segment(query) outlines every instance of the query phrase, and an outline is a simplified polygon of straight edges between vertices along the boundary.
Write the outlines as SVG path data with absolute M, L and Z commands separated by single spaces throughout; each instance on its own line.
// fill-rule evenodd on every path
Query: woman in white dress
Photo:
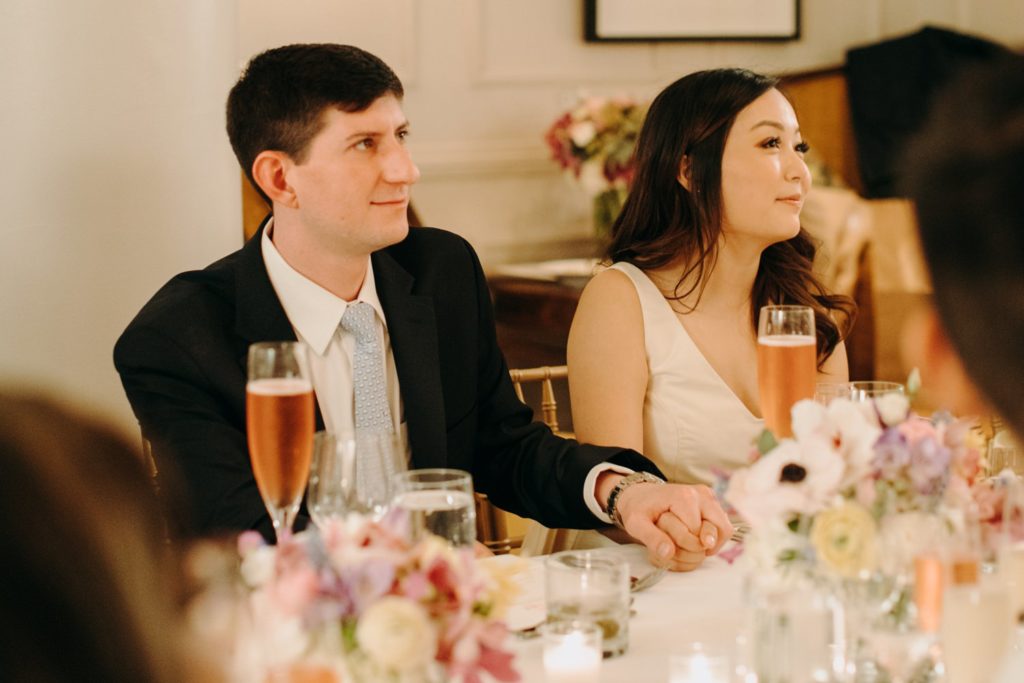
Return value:
M 718 69 L 690 74 L 667 87 L 651 105 L 637 143 L 635 178 L 623 210 L 614 225 L 607 258 L 614 265 L 596 275 L 582 294 L 568 341 L 569 384 L 574 427 L 581 441 L 633 447 L 651 458 L 673 482 L 711 485 L 718 470 L 728 472 L 748 463 L 753 440 L 762 428 L 756 373 L 756 327 L 759 308 L 767 304 L 804 304 L 816 311 L 818 366 L 822 381 L 847 382 L 848 370 L 843 338 L 852 324 L 855 306 L 850 298 L 829 295 L 811 272 L 816 246 L 800 225 L 800 211 L 811 182 L 795 112 L 773 78 L 738 69 Z

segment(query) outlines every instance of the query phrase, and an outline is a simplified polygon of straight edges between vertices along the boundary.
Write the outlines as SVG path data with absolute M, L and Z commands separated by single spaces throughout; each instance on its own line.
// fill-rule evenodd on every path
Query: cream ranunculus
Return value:
M 821 562 L 829 569 L 842 576 L 851 577 L 856 576 L 860 571 L 872 569 L 876 562 L 876 527 L 874 519 L 865 508 L 855 503 L 845 503 L 836 507 L 827 509 L 816 515 L 811 530 L 811 542 Z
M 426 611 L 418 604 L 410 600 L 395 596 L 385 596 L 370 606 L 362 615 L 356 629 L 356 638 L 362 651 L 377 665 L 386 670 L 394 672 L 409 672 L 423 669 L 434 659 L 437 648 L 437 633 Z

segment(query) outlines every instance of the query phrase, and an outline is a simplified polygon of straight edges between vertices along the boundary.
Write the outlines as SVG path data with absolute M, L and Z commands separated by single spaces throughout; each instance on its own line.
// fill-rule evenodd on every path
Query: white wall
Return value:
M 238 175 L 221 124 L 224 96 L 237 75 L 236 12 L 233 4 L 201 0 L 96 0 L 86 3 L 51 0 L 4 0 L 0 7 L 0 124 L 3 158 L 0 168 L 0 274 L 0 383 L 28 385 L 75 398 L 131 427 L 135 426 L 111 361 L 113 342 L 142 305 L 174 272 L 206 264 L 239 244 Z
M 23 383 L 58 390 L 134 426 L 110 359 L 113 341 L 146 299 L 173 273 L 207 264 L 239 245 L 238 174 L 223 131 L 223 102 L 240 66 L 257 51 L 287 42 L 332 41 L 354 43 L 378 54 L 395 67 L 407 85 L 406 109 L 414 125 L 413 151 L 425 174 L 414 198 L 426 221 L 463 233 L 478 247 L 486 264 L 551 253 L 589 236 L 588 201 L 548 160 L 541 136 L 552 120 L 573 101 L 579 89 L 649 97 L 679 75 L 703 67 L 732 64 L 775 72 L 839 64 L 847 47 L 917 29 L 925 20 L 985 35 L 1019 46 L 1024 44 L 1024 4 L 1018 0 L 803 0 L 803 39 L 789 43 L 720 43 L 595 45 L 583 43 L 581 0 L 160 0 L 4 0 L 0 5 L 0 124 L 4 157 L 0 167 L 0 274 L 0 384 Z
M 407 86 L 406 108 L 413 126 L 412 149 L 424 175 L 414 192 L 415 203 L 426 223 L 458 231 L 476 246 L 486 264 L 554 252 L 590 234 L 589 203 L 575 185 L 560 176 L 542 141 L 543 132 L 583 89 L 595 94 L 623 92 L 648 99 L 677 77 L 700 68 L 734 65 L 775 73 L 842 64 L 847 48 L 916 30 L 927 22 L 983 35 L 1017 46 L 1024 46 L 1024 2 L 1017 0 L 804 0 L 802 4 L 802 39 L 793 42 L 628 44 L 587 44 L 582 39 L 582 0 L 331 0 L 240 0 L 240 59 L 284 42 L 309 41 L 350 42 L 377 54 L 394 67 Z

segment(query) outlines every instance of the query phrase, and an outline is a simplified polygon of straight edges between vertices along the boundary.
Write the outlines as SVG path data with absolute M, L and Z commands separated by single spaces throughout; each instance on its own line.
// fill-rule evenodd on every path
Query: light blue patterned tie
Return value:
M 394 428 L 387 397 L 383 352 L 380 339 L 376 329 L 374 308 L 366 302 L 357 302 L 348 305 L 341 319 L 340 326 L 355 337 L 355 346 L 352 371 L 353 376 L 355 411 L 355 426 L 357 430 L 393 433 Z

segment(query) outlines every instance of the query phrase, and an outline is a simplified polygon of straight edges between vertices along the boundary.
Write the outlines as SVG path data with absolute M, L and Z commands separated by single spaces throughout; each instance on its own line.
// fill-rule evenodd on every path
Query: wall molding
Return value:
M 520 175 L 557 174 L 559 170 L 543 143 L 533 138 L 479 141 L 458 139 L 430 141 L 416 141 L 414 145 L 410 145 L 414 161 L 424 174 L 431 179 L 442 177 L 499 176 Z

